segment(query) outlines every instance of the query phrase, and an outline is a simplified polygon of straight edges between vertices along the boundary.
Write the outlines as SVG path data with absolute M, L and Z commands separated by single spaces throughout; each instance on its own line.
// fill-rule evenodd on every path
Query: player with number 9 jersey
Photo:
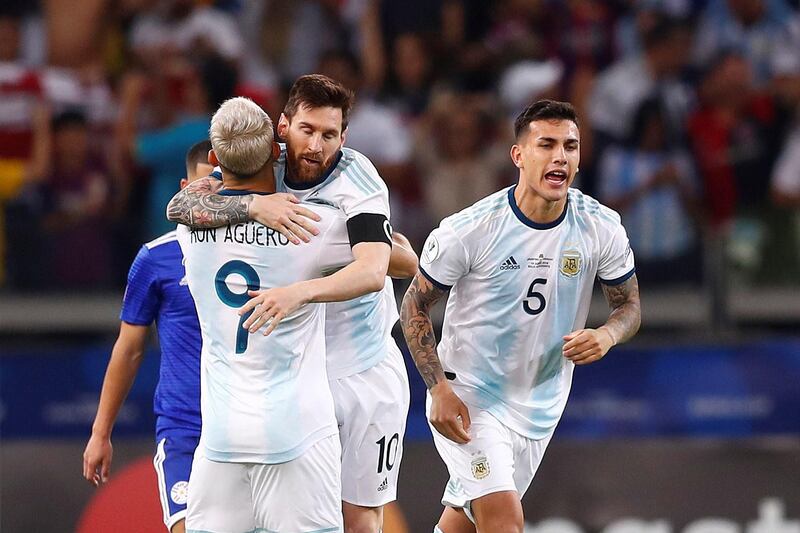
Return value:
M 249 300 L 248 291 L 285 286 L 295 282 L 319 277 L 353 260 L 344 217 L 336 208 L 307 204 L 322 217 L 319 237 L 297 247 L 271 228 L 252 222 L 218 228 L 197 230 L 179 225 L 178 237 L 185 256 L 187 280 L 197 306 L 203 341 L 201 372 L 201 409 L 203 416 L 202 443 L 208 458 L 215 461 L 276 464 L 294 459 L 318 439 L 337 433 L 337 428 L 325 368 L 324 306 L 310 303 L 284 319 L 280 327 L 268 336 L 250 334 L 242 325 L 247 316 L 239 316 L 237 310 Z M 222 190 L 219 194 L 230 195 L 239 191 Z

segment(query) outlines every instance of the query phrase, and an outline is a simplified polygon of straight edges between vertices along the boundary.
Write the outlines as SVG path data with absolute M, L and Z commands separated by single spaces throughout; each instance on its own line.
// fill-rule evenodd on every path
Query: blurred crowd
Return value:
M 735 272 L 752 280 L 798 283 L 800 273 L 800 9 L 797 0 L 90 0 L 80 2 L 4 0 L 0 8 L 0 286 L 21 290 L 106 289 L 123 285 L 129 262 L 140 244 L 171 229 L 163 211 L 185 173 L 184 154 L 193 143 L 206 137 L 211 114 L 223 100 L 237 94 L 253 98 L 277 120 L 291 82 L 301 74 L 321 71 L 355 90 L 358 96 L 345 143 L 367 155 L 381 172 L 390 189 L 393 223 L 418 245 L 439 220 L 517 179 L 509 157 L 513 117 L 532 100 L 546 97 L 572 101 L 581 117 L 582 159 L 576 185 L 620 213 L 634 247 L 641 284 L 700 283 L 708 276 L 707 249 L 720 249 Z

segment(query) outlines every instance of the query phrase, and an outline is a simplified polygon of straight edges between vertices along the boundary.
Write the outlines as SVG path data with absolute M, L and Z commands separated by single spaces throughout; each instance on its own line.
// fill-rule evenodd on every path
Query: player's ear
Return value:
M 348 129 L 346 127 L 345 129 L 341 135 L 341 144 L 344 145 L 346 141 L 346 138 Z
M 273 141 L 272 146 L 272 150 L 271 161 L 276 161 L 280 156 L 280 151 L 281 153 L 280 147 L 277 143 Z
M 510 154 L 512 161 L 517 168 L 523 168 L 522 157 L 522 152 L 520 146 L 517 144 L 513 144 L 510 150 Z
M 285 140 L 288 132 L 289 126 L 289 120 L 287 116 L 283 113 L 281 113 L 278 123 L 277 130 L 278 135 L 280 138 Z
M 188 185 L 189 181 L 187 178 L 182 178 L 180 181 L 180 188 L 181 190 L 185 188 Z
M 213 149 L 208 151 L 208 162 L 213 166 L 219 166 L 220 164 L 218 159 L 214 150 Z

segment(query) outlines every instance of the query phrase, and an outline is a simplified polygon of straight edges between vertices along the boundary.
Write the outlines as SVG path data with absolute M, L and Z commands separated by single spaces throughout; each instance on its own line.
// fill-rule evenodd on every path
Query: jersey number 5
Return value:
M 224 304 L 237 309 L 243 306 L 250 298 L 246 291 L 254 291 L 260 289 L 260 278 L 254 268 L 248 264 L 240 260 L 233 260 L 226 263 L 220 268 L 215 277 L 215 286 L 217 295 Z M 252 313 L 252 310 L 240 318 L 237 328 L 235 354 L 243 354 L 247 348 L 249 335 L 249 331 L 243 328 L 242 325 Z M 227 277 L 232 274 L 240 274 L 244 279 L 248 289 L 242 293 L 234 293 L 229 287 L 227 283 Z
M 547 279 L 543 278 L 536 278 L 531 284 L 528 290 L 526 298 L 523 301 L 523 308 L 525 312 L 531 315 L 537 315 L 545 309 L 546 305 L 546 301 L 543 294 L 534 290 L 535 287 L 538 283 L 543 285 L 547 283 Z M 531 304 L 532 301 L 536 301 L 533 307 Z

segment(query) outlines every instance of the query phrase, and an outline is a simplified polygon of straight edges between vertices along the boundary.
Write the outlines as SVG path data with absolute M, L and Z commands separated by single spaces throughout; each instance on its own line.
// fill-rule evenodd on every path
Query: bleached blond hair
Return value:
M 209 136 L 214 151 L 222 167 L 238 176 L 247 176 L 257 173 L 268 161 L 272 153 L 273 135 L 273 124 L 267 113 L 252 100 L 242 97 L 235 97 L 224 102 L 212 117 Z

